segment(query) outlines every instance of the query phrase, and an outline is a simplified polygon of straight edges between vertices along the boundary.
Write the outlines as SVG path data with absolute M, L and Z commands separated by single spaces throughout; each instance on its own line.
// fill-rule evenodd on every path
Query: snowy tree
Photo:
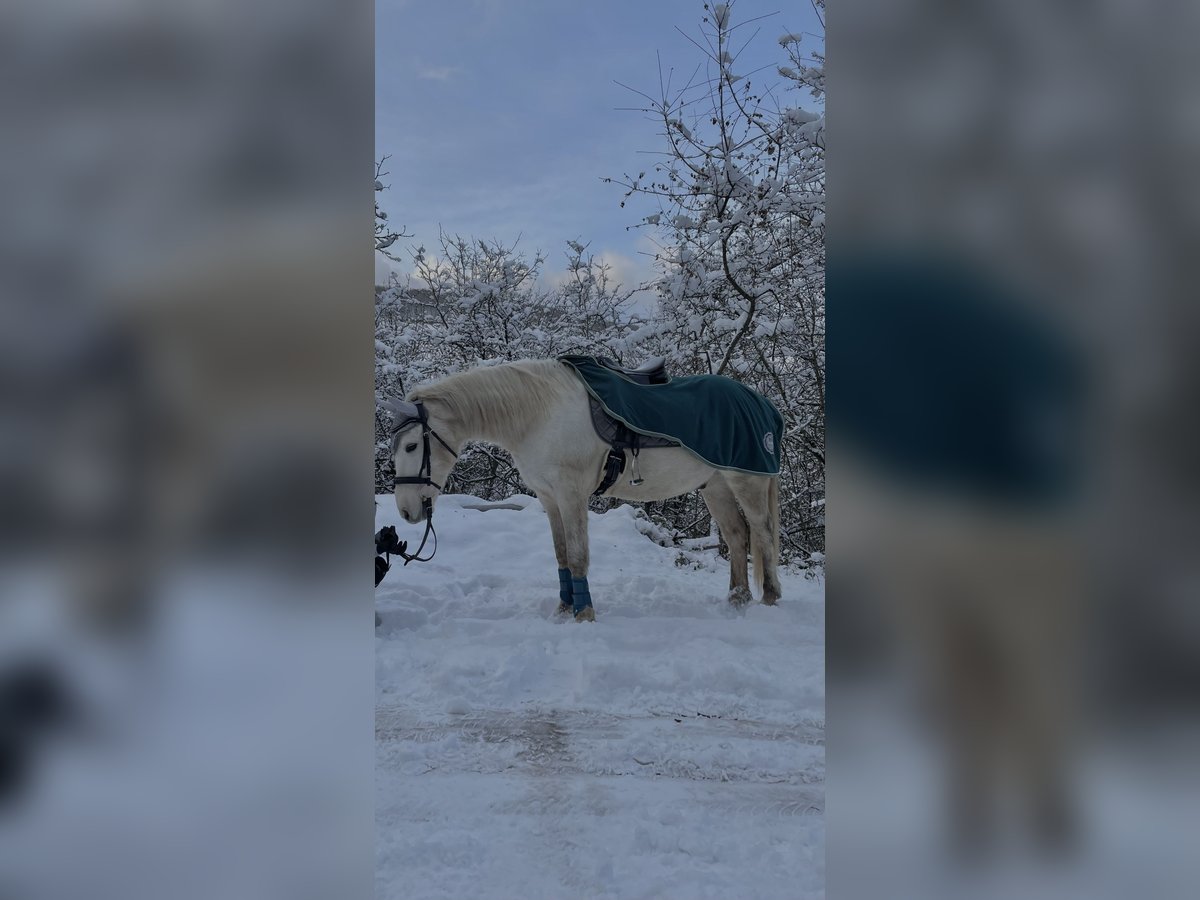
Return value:
M 409 236 L 403 231 L 397 232 L 392 230 L 387 212 L 381 207 L 378 198 L 375 201 L 375 219 L 374 234 L 375 250 L 391 260 L 398 259 L 390 253 L 390 249 L 395 242 L 401 238 Z M 382 169 L 388 157 L 386 156 L 376 163 L 376 169 L 374 187 L 376 194 L 382 193 L 386 188 L 381 179 L 389 174 Z
M 376 400 L 375 425 L 375 488 L 378 493 L 391 488 L 391 476 L 386 470 L 389 419 L 379 403 L 381 399 L 397 399 L 403 396 L 402 369 L 389 338 L 395 329 L 397 311 L 394 304 L 387 302 L 397 280 L 394 272 L 390 277 L 391 284 L 386 288 L 376 286 L 375 297 L 375 384 Z M 393 231 L 387 212 L 380 206 L 379 195 L 387 189 L 381 180 L 388 174 L 383 170 L 386 156 L 376 163 L 374 189 L 376 194 L 374 250 L 392 261 L 399 260 L 390 250 L 396 241 L 408 235 L 403 231 Z
M 706 5 L 699 39 L 692 42 L 704 58 L 690 81 L 675 87 L 668 76 L 657 96 L 638 92 L 646 104 L 641 108 L 659 123 L 664 144 L 659 161 L 648 170 L 611 180 L 625 186 L 625 198 L 650 198 L 658 207 L 639 224 L 659 236 L 659 310 L 650 344 L 668 356 L 676 370 L 732 376 L 770 397 L 785 417 L 785 434 L 781 494 L 785 551 L 798 560 L 819 559 L 823 546 L 824 454 L 824 56 L 820 50 L 807 51 L 804 34 L 785 33 L 777 41 L 786 59 L 770 74 L 741 71 L 738 31 L 748 23 L 735 24 L 732 4 Z M 697 514 L 689 527 L 704 530 L 709 522 L 694 499 L 673 512 L 676 526 Z
M 553 288 L 540 283 L 546 257 L 539 252 L 528 258 L 514 245 L 441 233 L 436 253 L 419 246 L 410 251 L 411 277 L 397 278 L 378 292 L 376 307 L 377 390 L 398 397 L 401 376 L 409 389 L 426 380 L 469 368 L 527 358 L 547 358 L 566 353 L 586 353 L 623 359 L 634 334 L 647 323 L 631 312 L 631 292 L 614 283 L 608 266 L 590 254 L 585 243 L 568 241 L 566 278 Z M 497 500 L 518 491 L 528 493 L 506 452 L 480 443 L 467 448 L 446 488 Z M 377 429 L 376 490 L 391 487 L 386 428 Z

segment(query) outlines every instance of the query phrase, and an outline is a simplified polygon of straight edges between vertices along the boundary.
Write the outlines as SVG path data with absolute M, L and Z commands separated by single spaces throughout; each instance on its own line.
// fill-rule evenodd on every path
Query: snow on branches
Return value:
M 411 275 L 376 291 L 376 388 L 383 397 L 399 397 L 422 381 L 478 366 L 526 358 L 545 358 L 572 352 L 624 357 L 633 339 L 647 323 L 630 309 L 632 292 L 613 282 L 608 264 L 592 255 L 584 242 L 567 241 L 566 272 L 552 284 L 543 282 L 544 254 L 525 255 L 514 245 L 442 233 L 434 253 L 421 246 L 410 251 Z M 517 491 L 529 493 L 505 452 L 480 444 L 465 453 L 452 478 L 449 490 L 465 490 L 488 499 L 500 499 Z M 386 423 L 379 420 L 376 433 L 376 485 L 379 490 L 389 489 Z
M 654 229 L 659 242 L 657 350 L 668 355 L 678 370 L 729 375 L 754 386 L 778 405 L 788 425 L 784 496 L 792 504 L 784 510 L 786 544 L 806 555 L 823 549 L 824 441 L 824 224 L 825 184 L 824 56 L 799 33 L 782 34 L 777 43 L 786 55 L 771 78 L 768 70 L 736 73 L 745 45 L 734 39 L 739 28 L 732 4 L 707 5 L 699 38 L 691 42 L 703 58 L 689 81 L 675 87 L 667 75 L 657 96 L 637 91 L 646 103 L 641 110 L 660 121 L 663 144 L 659 160 L 648 173 L 609 179 L 625 187 L 625 201 L 641 196 L 658 206 L 635 227 Z

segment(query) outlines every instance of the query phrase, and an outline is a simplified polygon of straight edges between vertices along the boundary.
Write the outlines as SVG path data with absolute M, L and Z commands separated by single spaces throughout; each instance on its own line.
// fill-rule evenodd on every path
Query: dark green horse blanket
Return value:
M 582 380 L 590 395 L 600 402 L 606 412 L 639 434 L 673 439 L 712 467 L 749 473 L 773 475 L 778 473 L 783 422 L 780 414 L 768 400 L 750 388 L 726 377 L 711 375 L 672 377 L 666 384 L 652 385 L 639 384 L 600 364 L 592 356 L 560 356 L 559 360 L 573 368 Z

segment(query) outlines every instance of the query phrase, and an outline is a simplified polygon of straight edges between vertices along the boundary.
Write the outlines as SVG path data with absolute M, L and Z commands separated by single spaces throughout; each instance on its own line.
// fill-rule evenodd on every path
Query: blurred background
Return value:
M 0 6 L 0 445 L 0 897 L 349 896 L 372 889 L 373 642 L 365 552 L 372 446 L 371 310 L 372 7 L 361 3 L 58 1 Z M 1200 645 L 1195 319 L 1200 74 L 1193 46 L 1200 10 L 1186 4 L 847 0 L 832 9 L 828 323 L 828 871 L 831 896 L 1194 896 L 1197 874 Z
M 1196 318 L 1200 70 L 1192 43 L 1200 17 L 1195 4 L 995 2 L 964 4 L 926 0 L 849 0 L 830 9 L 828 307 L 828 883 L 831 897 L 1196 896 L 1200 807 L 1200 604 Z
M 371 526 L 373 48 L 371 3 L 100 0 L 0 6 L 0 321 L 0 897 L 366 896 L 372 885 L 373 595 L 366 567 Z

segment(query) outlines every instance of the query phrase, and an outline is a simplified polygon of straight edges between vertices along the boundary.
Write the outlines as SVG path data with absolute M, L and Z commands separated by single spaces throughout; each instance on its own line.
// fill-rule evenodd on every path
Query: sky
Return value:
M 657 125 L 642 113 L 621 108 L 645 103 L 616 81 L 657 95 L 660 57 L 664 74 L 676 68 L 675 80 L 689 76 L 703 56 L 676 28 L 697 39 L 705 9 L 699 0 L 376 0 L 376 158 L 388 157 L 382 182 L 390 188 L 379 197 L 392 222 L 414 236 L 397 242 L 403 260 L 407 247 L 436 247 L 438 230 L 510 243 L 519 239 L 524 252 L 545 251 L 549 281 L 565 268 L 566 240 L 590 243 L 589 251 L 611 263 L 618 279 L 631 288 L 652 274 L 650 232 L 627 228 L 657 210 L 651 199 L 634 197 L 621 209 L 622 188 L 600 180 L 648 169 L 663 144 Z M 786 32 L 824 33 L 809 0 L 739 0 L 733 4 L 733 22 L 768 17 L 737 32 L 742 41 L 761 29 L 741 58 L 746 71 L 770 64 L 758 77 L 771 77 L 775 66 L 788 62 L 776 40 Z M 377 281 L 385 277 L 384 261 L 377 256 Z M 803 106 L 808 97 L 793 94 L 795 104 Z

